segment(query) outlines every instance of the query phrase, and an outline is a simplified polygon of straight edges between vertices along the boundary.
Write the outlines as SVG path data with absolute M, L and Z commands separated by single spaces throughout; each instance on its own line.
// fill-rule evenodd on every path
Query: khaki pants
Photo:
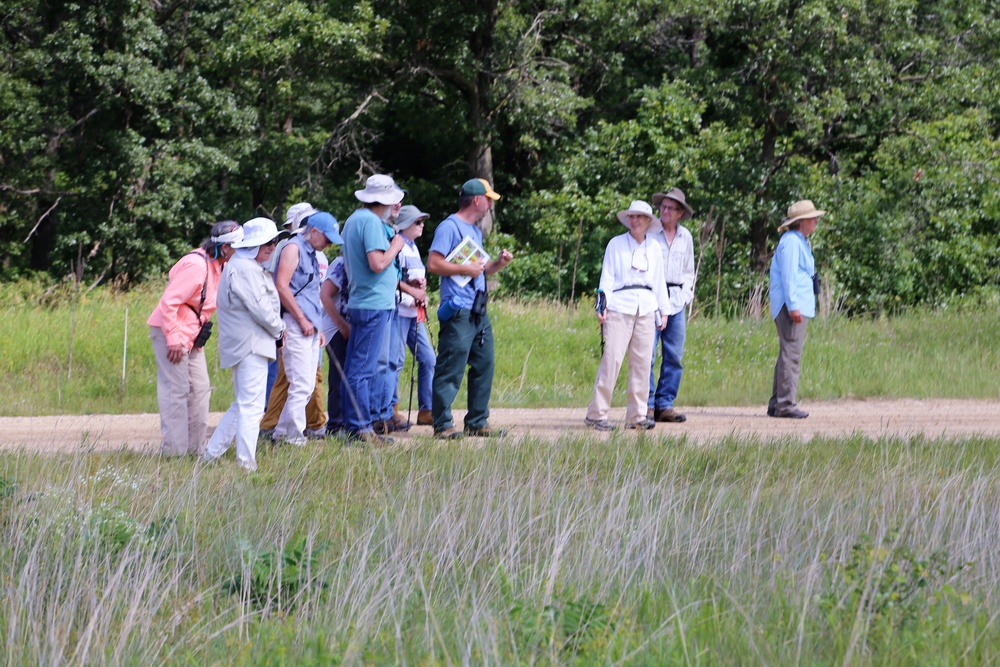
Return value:
M 629 358 L 626 423 L 631 424 L 645 421 L 649 391 L 649 370 L 652 358 L 655 328 L 655 316 L 652 312 L 644 316 L 607 311 L 607 318 L 603 326 L 604 350 L 595 382 L 593 399 L 588 407 L 587 418 L 594 420 L 607 419 L 612 395 L 626 352 Z
M 783 306 L 775 320 L 779 342 L 779 352 L 774 371 L 772 393 L 768 406 L 770 412 L 780 416 L 797 407 L 797 388 L 799 380 L 801 359 L 806 335 L 808 318 L 803 317 L 801 324 L 793 324 L 787 306 Z
M 200 454 L 205 448 L 211 388 L 203 349 L 193 349 L 176 364 L 171 363 L 167 357 L 167 341 L 160 327 L 150 327 L 150 336 L 157 364 L 157 395 L 162 435 L 161 454 L 174 456 L 188 454 Z
M 276 426 L 287 399 L 287 393 L 289 384 L 285 373 L 281 354 L 278 354 L 278 372 L 265 413 L 260 425 L 261 430 L 273 430 Z M 324 406 L 322 368 L 318 366 L 315 389 L 306 407 L 307 428 L 314 430 L 325 429 L 327 418 Z

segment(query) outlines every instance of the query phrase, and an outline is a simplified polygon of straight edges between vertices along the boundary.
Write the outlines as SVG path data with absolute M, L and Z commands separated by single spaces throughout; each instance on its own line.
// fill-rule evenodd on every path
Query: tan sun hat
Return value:
M 680 220 L 683 221 L 692 217 L 693 211 L 686 201 L 685 195 L 681 189 L 675 187 L 666 193 L 657 193 L 652 196 L 652 202 L 653 206 L 659 209 L 664 198 L 669 198 L 677 202 L 685 209 L 685 213 L 681 216 Z
M 825 215 L 826 211 L 816 209 L 811 200 L 802 200 L 794 203 L 787 209 L 785 218 L 778 227 L 778 231 L 782 231 L 795 222 L 802 219 L 813 218 L 817 218 Z

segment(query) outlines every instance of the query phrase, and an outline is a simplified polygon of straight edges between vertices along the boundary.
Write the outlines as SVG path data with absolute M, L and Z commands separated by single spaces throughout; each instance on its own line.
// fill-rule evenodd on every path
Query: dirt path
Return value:
M 897 400 L 841 401 L 801 404 L 811 415 L 805 421 L 767 418 L 762 407 L 718 407 L 684 408 L 689 420 L 682 424 L 658 424 L 651 435 L 685 435 L 696 442 L 705 442 L 732 435 L 770 439 L 789 437 L 808 439 L 818 435 L 841 436 L 857 433 L 872 437 L 924 435 L 928 437 L 985 435 L 1000 436 L 1000 401 L 979 401 L 934 399 L 924 400 Z M 124 448 L 144 452 L 156 452 L 159 441 L 159 416 L 154 414 L 40 417 L 0 417 L 0 449 L 27 449 L 52 453 L 85 450 L 112 451 Z M 509 437 L 517 438 L 528 435 L 554 441 L 564 435 L 591 433 L 583 424 L 584 408 L 537 409 L 499 409 L 492 409 L 491 424 L 509 428 Z M 402 438 L 431 436 L 431 427 L 415 427 Z M 612 411 L 612 418 L 624 419 L 624 408 Z M 217 423 L 222 414 L 215 413 L 209 418 L 212 425 Z

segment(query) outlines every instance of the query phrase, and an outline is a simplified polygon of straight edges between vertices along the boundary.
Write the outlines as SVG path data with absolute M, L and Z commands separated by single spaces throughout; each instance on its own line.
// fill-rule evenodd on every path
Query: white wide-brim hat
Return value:
M 376 174 L 367 179 L 365 189 L 361 190 L 355 191 L 355 195 L 358 200 L 364 203 L 376 203 L 384 205 L 394 205 L 400 202 L 405 195 L 404 191 L 398 187 L 390 176 L 382 174 Z
M 286 213 L 286 219 L 282 226 L 294 232 L 300 231 L 302 221 L 312 215 L 318 212 L 309 202 L 301 202 L 289 207 Z
M 793 204 L 787 209 L 785 218 L 778 227 L 778 231 L 782 231 L 795 222 L 802 219 L 813 218 L 817 218 L 825 215 L 826 211 L 816 209 L 811 200 L 801 200 Z
M 628 222 L 628 216 L 634 214 L 647 216 L 652 221 L 648 229 L 648 233 L 655 233 L 662 230 L 662 224 L 653 214 L 652 208 L 647 202 L 640 200 L 634 200 L 626 210 L 618 211 L 617 216 L 618 220 L 627 228 L 631 229 Z
M 231 245 L 235 248 L 248 248 L 257 247 L 268 243 L 275 239 L 287 238 L 290 234 L 287 230 L 278 231 L 275 222 L 267 218 L 260 217 L 249 220 L 242 225 L 244 235 L 242 240 Z

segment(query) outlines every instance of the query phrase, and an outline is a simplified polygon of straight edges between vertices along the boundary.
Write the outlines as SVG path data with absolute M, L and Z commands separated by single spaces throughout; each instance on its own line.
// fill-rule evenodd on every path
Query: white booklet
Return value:
M 488 262 L 490 257 L 477 242 L 466 234 L 461 243 L 445 258 L 449 262 L 464 265 L 474 261 L 480 261 Z M 460 288 L 466 286 L 472 279 L 470 276 L 461 274 L 450 276 Z

